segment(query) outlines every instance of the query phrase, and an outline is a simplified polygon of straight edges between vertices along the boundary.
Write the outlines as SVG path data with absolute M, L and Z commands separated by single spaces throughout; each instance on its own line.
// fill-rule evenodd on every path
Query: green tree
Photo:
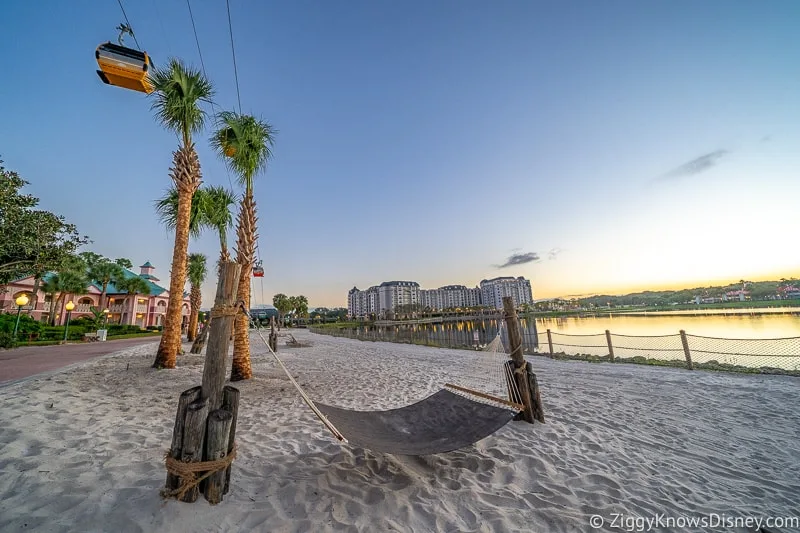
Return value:
M 237 293 L 237 299 L 244 302 L 246 308 L 250 308 L 250 279 L 254 260 L 257 237 L 257 215 L 256 204 L 253 192 L 253 182 L 258 173 L 264 171 L 271 154 L 275 132 L 269 124 L 253 117 L 232 112 L 221 112 L 217 117 L 218 128 L 211 138 L 212 146 L 237 176 L 244 189 L 237 221 L 236 261 L 241 265 L 241 273 Z M 248 320 L 243 315 L 237 315 L 234 326 L 234 344 L 231 380 L 235 381 L 252 378 L 250 358 L 249 333 Z
M 202 225 L 207 228 L 217 232 L 220 244 L 220 253 L 219 264 L 230 261 L 230 255 L 228 250 L 227 237 L 227 232 L 233 225 L 233 217 L 231 209 L 236 201 L 236 197 L 233 192 L 221 186 L 210 186 L 200 190 L 203 192 L 201 201 Z
M 190 300 L 190 315 L 187 333 L 187 340 L 192 341 L 195 339 L 198 323 L 198 315 L 202 302 L 201 287 L 206 278 L 207 270 L 206 264 L 207 260 L 205 254 L 196 253 L 189 254 L 188 269 L 188 277 L 191 285 Z
M 278 311 L 279 317 L 278 324 L 284 324 L 284 319 L 286 314 L 292 311 L 293 308 L 290 300 L 284 293 L 279 293 L 273 296 L 273 305 Z
M 84 294 L 89 283 L 86 273 L 86 266 L 83 260 L 76 255 L 64 260 L 62 264 L 62 268 L 57 272 L 51 274 L 41 283 L 41 288 L 44 293 L 50 296 L 51 305 L 50 309 L 48 323 L 55 325 L 57 311 L 61 306 L 65 297 L 69 294 Z
M 66 258 L 75 254 L 79 247 L 90 242 L 88 238 L 79 234 L 75 226 L 66 222 L 64 218 L 47 211 L 35 209 L 39 202 L 34 196 L 21 193 L 21 189 L 28 183 L 15 172 L 4 169 L 0 159 L 0 241 L 0 284 L 29 275 L 34 275 L 34 305 L 40 282 L 45 273 L 59 269 Z
M 159 122 L 167 129 L 173 131 L 179 136 L 180 142 L 178 149 L 173 153 L 173 165 L 170 171 L 170 176 L 178 192 L 177 216 L 175 222 L 175 236 L 167 312 L 162 336 L 153 366 L 157 368 L 174 368 L 181 345 L 181 313 L 186 273 L 192 199 L 202 180 L 200 164 L 191 135 L 202 130 L 206 116 L 200 105 L 200 101 L 209 101 L 213 94 L 213 86 L 199 70 L 189 68 L 179 60 L 172 58 L 163 69 L 155 69 L 150 78 L 155 89 L 152 107 Z
M 122 265 L 133 265 L 127 258 L 119 258 L 113 261 L 107 258 L 93 252 L 83 252 L 79 255 L 85 263 L 88 270 L 87 274 L 90 280 L 97 282 L 101 287 L 101 296 L 99 302 L 100 310 L 105 309 L 107 292 L 108 285 L 112 283 L 116 285 L 120 281 L 125 279 L 124 267 Z

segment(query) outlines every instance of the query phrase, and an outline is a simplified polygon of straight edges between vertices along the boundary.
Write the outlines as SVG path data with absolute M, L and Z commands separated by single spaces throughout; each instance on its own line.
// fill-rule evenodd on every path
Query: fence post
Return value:
M 551 358 L 554 354 L 552 338 L 550 328 L 545 331 L 547 332 L 547 336 L 549 348 Z
M 693 364 L 686 334 L 685 330 L 680 330 L 681 341 L 683 346 L 684 351 L 687 364 L 687 369 L 693 370 Z
M 612 343 L 610 330 L 605 330 L 605 332 L 609 353 L 610 359 L 613 363 L 615 356 Z

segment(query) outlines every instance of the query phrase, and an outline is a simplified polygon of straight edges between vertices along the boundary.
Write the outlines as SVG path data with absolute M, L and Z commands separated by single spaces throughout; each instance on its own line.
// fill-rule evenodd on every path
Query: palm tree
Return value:
M 186 272 L 192 199 L 201 182 L 201 172 L 199 160 L 192 139 L 192 134 L 201 131 L 205 121 L 206 115 L 199 105 L 200 101 L 208 101 L 213 95 L 212 85 L 199 70 L 192 69 L 173 57 L 164 69 L 155 69 L 150 79 L 155 89 L 155 99 L 152 105 L 156 117 L 164 127 L 178 134 L 180 141 L 179 147 L 173 154 L 173 165 L 170 171 L 170 176 L 178 192 L 177 214 L 175 220 L 175 236 L 167 312 L 162 336 L 153 367 L 158 368 L 174 368 L 177 355 L 181 347 L 181 313 Z
M 206 255 L 198 253 L 193 253 L 189 255 L 188 266 L 188 276 L 191 286 L 190 305 L 191 305 L 189 322 L 187 333 L 187 340 L 194 341 L 198 324 L 198 315 L 202 301 L 201 294 L 201 286 L 205 279 L 207 273 L 206 264 Z
M 201 224 L 205 227 L 217 231 L 220 243 L 220 253 L 219 264 L 230 261 L 230 256 L 227 243 L 227 231 L 233 226 L 233 219 L 231 208 L 236 201 L 236 197 L 233 192 L 221 186 L 210 186 L 200 190 L 203 192 L 201 199 Z
M 179 194 L 176 187 L 172 186 L 165 192 L 164 196 L 154 202 L 154 207 L 160 222 L 166 227 L 171 230 L 175 230 L 177 225 L 178 213 Z M 201 188 L 193 195 L 190 209 L 189 220 L 189 233 L 190 237 L 196 238 L 200 236 L 202 215 L 201 210 L 204 203 L 203 198 L 203 189 Z
M 284 318 L 286 314 L 292 310 L 292 306 L 289 298 L 284 294 L 280 293 L 273 296 L 273 306 L 277 309 L 279 316 L 278 320 L 279 328 L 284 322 Z
M 141 277 L 134 275 L 121 280 L 120 280 L 115 284 L 118 290 L 126 292 L 132 296 L 131 319 L 135 324 L 137 297 L 139 294 L 148 295 L 150 294 L 150 285 Z
M 217 116 L 218 128 L 212 138 L 211 145 L 238 176 L 240 182 L 244 187 L 245 191 L 241 201 L 237 224 L 236 260 L 241 266 L 241 270 L 236 299 L 243 302 L 247 310 L 250 306 L 250 279 L 255 253 L 255 247 L 257 239 L 257 217 L 255 200 L 253 194 L 253 182 L 256 175 L 265 169 L 271 154 L 275 132 L 269 124 L 248 115 L 243 115 L 232 112 L 222 112 Z M 242 315 L 237 315 L 234 325 L 234 345 L 231 381 L 249 379 L 252 375 L 250 360 L 248 319 Z
M 49 315 L 49 323 L 55 326 L 55 318 L 57 309 L 61 306 L 63 300 L 67 294 L 84 294 L 89 283 L 84 262 L 79 258 L 75 257 L 70 260 L 66 261 L 61 269 L 56 273 L 52 274 L 42 282 L 41 288 L 44 293 L 51 295 L 51 305 Z
M 79 255 L 86 265 L 88 278 L 100 284 L 101 288 L 101 294 L 98 307 L 104 310 L 107 292 L 107 288 L 110 283 L 116 283 L 124 278 L 124 268 L 132 268 L 132 263 L 126 258 L 119 258 L 114 261 L 93 252 L 84 252 Z

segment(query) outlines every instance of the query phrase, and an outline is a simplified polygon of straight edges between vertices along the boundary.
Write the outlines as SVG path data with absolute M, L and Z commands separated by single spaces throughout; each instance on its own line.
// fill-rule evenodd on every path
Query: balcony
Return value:
M 148 311 L 148 306 L 145 304 L 138 304 L 136 307 L 136 312 L 139 313 L 147 313 Z

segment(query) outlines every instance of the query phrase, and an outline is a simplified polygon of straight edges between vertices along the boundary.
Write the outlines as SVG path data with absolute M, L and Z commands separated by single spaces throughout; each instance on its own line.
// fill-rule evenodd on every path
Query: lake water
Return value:
M 685 355 L 679 331 L 684 330 L 695 363 L 718 361 L 723 363 L 755 367 L 765 366 L 795 370 L 800 369 L 800 308 L 786 308 L 782 310 L 746 310 L 699 312 L 683 312 L 643 314 L 600 314 L 552 318 L 521 319 L 524 348 L 528 353 L 549 351 L 546 331 L 550 330 L 555 352 L 604 356 L 609 353 L 605 331 L 610 330 L 616 356 L 626 358 L 639 356 L 663 360 L 683 360 Z M 383 340 L 455 347 L 475 347 L 487 344 L 498 335 L 498 319 L 479 320 L 428 324 L 360 327 L 337 334 L 371 340 Z M 503 330 L 503 338 L 507 345 L 507 336 Z
M 577 317 L 537 318 L 537 326 L 540 331 L 550 330 L 566 334 L 597 334 L 610 330 L 613 334 L 639 336 L 676 334 L 683 329 L 689 334 L 701 336 L 741 339 L 756 339 L 800 337 L 800 308 L 786 308 L 782 310 L 775 309 L 763 310 L 714 310 L 700 314 L 696 311 L 684 311 L 657 313 L 649 313 L 645 315 L 597 314 L 593 316 Z

